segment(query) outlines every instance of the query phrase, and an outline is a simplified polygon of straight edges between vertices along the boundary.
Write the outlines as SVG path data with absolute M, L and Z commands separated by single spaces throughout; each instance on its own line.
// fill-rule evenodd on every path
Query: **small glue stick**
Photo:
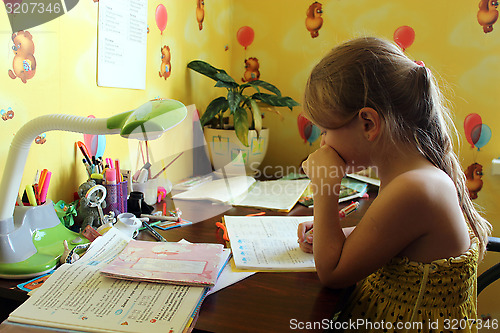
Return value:
M 110 185 L 115 184 L 116 184 L 116 170 L 113 168 L 108 168 L 107 170 L 106 168 L 106 172 L 105 176 L 106 180 L 106 184 Z

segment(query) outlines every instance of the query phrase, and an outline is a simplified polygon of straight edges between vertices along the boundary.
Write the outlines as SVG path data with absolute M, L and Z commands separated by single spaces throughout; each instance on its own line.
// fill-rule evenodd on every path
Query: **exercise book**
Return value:
M 302 222 L 313 220 L 313 216 L 224 216 L 224 221 L 226 226 L 236 268 L 243 270 L 274 271 L 315 271 L 314 255 L 310 253 L 306 253 L 301 250 L 297 241 L 297 231 L 298 225 Z

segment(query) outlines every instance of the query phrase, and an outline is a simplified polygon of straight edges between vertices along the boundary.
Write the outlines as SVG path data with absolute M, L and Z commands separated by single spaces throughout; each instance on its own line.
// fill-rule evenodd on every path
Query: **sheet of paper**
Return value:
M 233 270 L 230 264 L 226 264 L 219 277 L 216 284 L 207 292 L 207 296 L 238 282 L 256 273 L 256 272 L 252 271 L 242 272 Z
M 314 259 L 313 255 L 302 251 L 297 242 L 297 229 L 299 223 L 313 220 L 313 216 L 254 216 L 250 217 L 242 216 L 224 216 L 224 219 L 230 241 L 236 268 L 241 269 L 272 270 L 311 271 L 315 271 Z
M 97 82 L 99 86 L 139 89 L 145 89 L 146 77 L 147 35 L 147 16 L 148 0 L 99 0 L 98 46 Z

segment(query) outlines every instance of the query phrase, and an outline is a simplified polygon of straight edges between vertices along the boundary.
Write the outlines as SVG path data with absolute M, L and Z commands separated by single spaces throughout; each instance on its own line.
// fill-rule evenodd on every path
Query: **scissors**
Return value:
M 229 241 L 229 238 L 227 233 L 227 229 L 225 225 L 221 222 L 216 222 L 215 225 L 222 230 L 223 230 L 223 238 L 225 241 Z

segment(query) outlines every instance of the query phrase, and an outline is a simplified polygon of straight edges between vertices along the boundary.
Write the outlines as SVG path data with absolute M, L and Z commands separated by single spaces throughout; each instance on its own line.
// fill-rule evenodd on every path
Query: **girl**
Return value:
M 324 285 L 334 288 L 347 287 L 360 281 L 340 319 L 344 322 L 366 320 L 355 331 L 369 331 L 376 328 L 400 331 L 456 330 L 457 319 L 464 331 L 478 331 L 471 319 L 476 319 L 476 277 L 477 261 L 483 254 L 491 226 L 475 210 L 465 186 L 465 178 L 453 149 L 449 133 L 452 123 L 430 71 L 420 63 L 410 60 L 398 47 L 387 41 L 375 38 L 359 38 L 337 46 L 314 67 L 307 83 L 304 101 L 304 114 L 323 130 L 321 145 L 302 165 L 314 189 L 314 240 L 312 245 L 307 242 L 306 232 L 312 228 L 312 222 L 300 224 L 298 232 L 300 246 L 305 251 L 314 253 L 318 276 Z M 369 167 L 377 168 L 381 183 L 379 194 L 356 227 L 344 230 L 340 226 L 338 214 L 338 188 L 346 169 Z

